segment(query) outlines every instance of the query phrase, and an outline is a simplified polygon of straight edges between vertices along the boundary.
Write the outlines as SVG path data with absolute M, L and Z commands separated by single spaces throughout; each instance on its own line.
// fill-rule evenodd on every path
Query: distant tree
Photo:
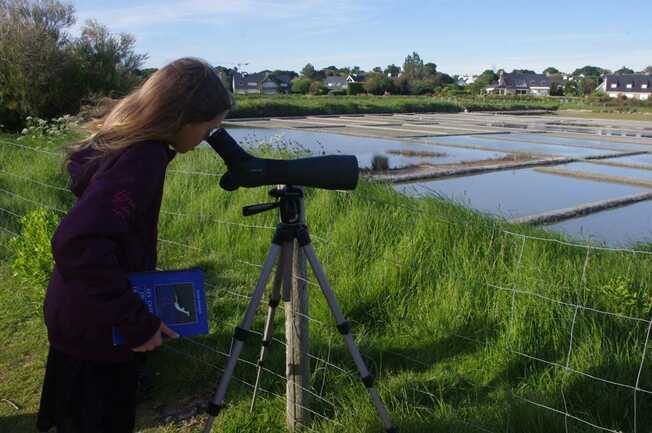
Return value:
M 295 72 L 296 71 L 288 70 L 275 70 L 270 73 L 270 75 L 274 78 L 281 76 L 287 76 L 291 79 L 297 78 L 300 75 Z
M 236 73 L 235 69 L 225 67 L 221 66 L 217 66 L 215 69 L 218 75 L 223 83 L 229 90 L 233 91 L 233 77 Z
M 550 95 L 553 96 L 564 96 L 564 81 L 562 76 L 559 72 L 555 74 L 549 74 L 548 76 L 551 82 Z
M 434 63 L 426 63 L 424 66 L 424 77 L 429 78 L 434 78 L 437 74 L 437 65 Z
M 309 93 L 315 95 L 322 95 L 327 93 L 328 91 L 324 86 L 322 81 L 319 81 L 315 80 L 317 81 L 312 81 L 309 86 Z
M 511 72 L 513 73 L 528 74 L 536 74 L 536 72 L 532 70 L 526 69 L 515 69 Z
M 429 94 L 433 92 L 434 88 L 433 82 L 430 80 L 419 80 L 415 79 L 409 81 L 409 88 L 410 94 L 415 95 L 420 95 Z
M 630 74 L 634 74 L 634 70 L 631 69 L 624 66 L 622 68 L 614 72 L 614 74 L 619 75 Z
M 394 93 L 394 84 L 392 80 L 384 75 L 381 70 L 381 73 L 375 72 L 371 73 L 367 75 L 365 82 L 363 84 L 365 90 L 368 93 L 376 95 L 382 95 L 386 93 L 384 92 Z
M 498 81 L 499 77 L 493 70 L 486 70 L 481 74 L 480 74 L 474 82 L 468 86 L 471 93 L 477 94 L 482 93 L 487 86 L 494 82 Z
M 350 70 L 350 74 L 355 75 L 361 74 L 363 72 L 361 68 L 359 66 L 355 66 Z
M 83 87 L 88 93 L 114 94 L 121 96 L 129 92 L 140 81 L 135 73 L 149 56 L 145 54 L 136 54 L 135 49 L 135 36 L 123 32 L 118 36 L 112 34 L 106 26 L 94 20 L 87 20 L 81 32 L 81 36 L 75 45 L 75 51 L 81 63 L 84 77 Z
M 410 94 L 410 80 L 406 75 L 402 75 L 402 76 L 397 78 L 393 80 L 395 91 L 396 93 L 404 95 Z
M 437 72 L 434 77 L 433 80 L 435 83 L 435 85 L 441 86 L 452 85 L 450 84 L 455 84 L 457 80 L 447 74 L 439 72 Z
M 401 71 L 401 68 L 393 64 L 391 64 L 386 67 L 384 71 L 385 75 L 393 78 L 398 76 Z
M 311 80 L 314 78 L 316 70 L 312 64 L 308 63 L 304 67 L 301 72 L 301 75 L 305 78 Z
M 557 68 L 553 67 L 547 67 L 543 72 L 543 74 L 550 76 L 551 75 L 560 74 L 560 72 Z
M 159 69 L 157 68 L 147 68 L 143 69 L 136 69 L 135 74 L 144 79 L 148 78 Z
M 363 84 L 364 83 L 349 83 L 348 87 L 347 88 L 347 94 L 350 95 L 356 95 L 364 93 L 365 91 Z
M 569 81 L 571 80 L 564 82 L 563 92 L 564 96 L 579 96 L 579 91 L 578 82 L 576 81 Z
M 351 74 L 351 68 L 347 67 L 343 67 L 338 69 L 338 75 L 346 77 Z
M 297 78 L 292 81 L 291 90 L 292 93 L 302 94 L 306 94 L 309 92 L 311 84 L 311 80 L 306 78 Z
M 578 88 L 580 96 L 588 96 L 594 93 L 599 84 L 599 77 L 586 77 L 581 79 L 579 83 L 579 87 Z
M 322 71 L 326 77 L 339 75 L 339 71 L 337 67 L 335 66 L 329 66 L 323 69 L 322 70 Z
M 381 67 L 377 66 L 372 69 L 373 74 L 374 73 L 381 74 L 383 73 L 383 69 Z
M 648 66 L 642 71 L 641 72 L 641 73 L 646 74 L 652 74 L 652 65 Z
M 71 42 L 66 31 L 75 21 L 73 6 L 62 4 L 56 1 L 40 2 L 29 2 L 25 0 L 0 0 L 0 123 L 8 129 L 17 129 L 21 127 L 27 115 L 48 117 L 77 110 L 83 93 L 79 85 L 79 63 L 70 49 Z
M 420 80 L 424 78 L 425 73 L 424 64 L 418 53 L 414 52 L 412 54 L 407 56 L 404 62 L 403 67 L 404 74 L 411 80 Z
M 594 66 L 585 66 L 575 70 L 572 75 L 577 76 L 583 75 L 586 76 L 590 76 L 599 77 L 610 72 L 609 70 Z

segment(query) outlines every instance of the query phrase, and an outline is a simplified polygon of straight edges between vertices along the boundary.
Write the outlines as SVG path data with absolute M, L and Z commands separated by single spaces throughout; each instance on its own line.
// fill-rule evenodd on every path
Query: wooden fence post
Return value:
M 310 364 L 308 355 L 309 347 L 309 323 L 307 318 L 309 313 L 308 301 L 309 297 L 306 281 L 307 275 L 307 262 L 304 254 L 300 252 L 297 241 L 295 239 L 293 249 L 292 289 L 290 302 L 285 302 L 285 332 L 287 345 L 286 350 L 286 371 L 287 385 L 286 389 L 287 401 L 287 424 L 289 432 L 300 431 L 302 426 L 308 425 L 310 418 L 309 412 L 305 409 L 309 407 L 309 394 L 306 390 L 310 389 Z M 300 213 L 304 214 L 303 205 Z

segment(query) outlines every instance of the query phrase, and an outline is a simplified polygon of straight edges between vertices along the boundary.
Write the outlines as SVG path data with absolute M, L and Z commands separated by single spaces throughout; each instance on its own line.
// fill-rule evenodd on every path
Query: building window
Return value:
M 257 83 L 255 82 L 250 82 L 249 81 L 248 86 L 257 86 Z
M 616 83 L 612 83 L 611 86 L 612 90 L 613 89 L 617 88 L 617 84 Z
M 629 89 L 633 88 L 632 87 L 632 84 L 630 83 L 625 86 Z
M 642 84 L 641 87 L 642 89 L 646 89 L 648 88 L 648 84 Z

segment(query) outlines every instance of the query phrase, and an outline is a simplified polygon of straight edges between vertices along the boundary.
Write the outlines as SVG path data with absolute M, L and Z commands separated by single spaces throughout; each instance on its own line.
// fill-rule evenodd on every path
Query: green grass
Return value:
M 588 110 L 598 113 L 631 114 L 648 114 L 652 113 L 652 101 L 648 100 L 643 101 L 635 99 L 620 100 L 616 98 L 596 97 L 577 97 L 573 98 L 562 98 L 564 102 L 559 109 Z
M 238 95 L 236 107 L 229 114 L 230 118 L 279 116 L 305 115 L 383 113 L 432 112 L 459 112 L 465 109 L 473 111 L 510 110 L 543 109 L 556 110 L 559 104 L 556 100 L 545 98 L 462 97 L 456 98 L 452 97 L 448 98 L 423 96 L 390 96 L 386 97 L 378 96 L 304 96 L 300 95 L 278 96 L 242 96 Z
M 590 111 L 571 109 L 561 109 L 554 113 L 557 115 L 567 117 L 594 119 L 619 120 L 629 120 L 652 121 L 652 111 L 631 113 L 627 112 L 612 112 Z
M 362 182 L 354 193 L 308 190 L 306 200 L 308 223 L 315 238 L 314 244 L 346 316 L 354 322 L 354 335 L 372 371 L 394 422 L 403 433 L 478 432 L 477 425 L 487 430 L 535 433 L 565 432 L 564 416 L 528 403 L 524 398 L 564 411 L 564 399 L 570 414 L 595 424 L 625 432 L 633 431 L 634 390 L 607 384 L 516 354 L 520 352 L 566 366 L 571 326 L 574 336 L 569 368 L 631 386 L 636 383 L 647 334 L 647 323 L 580 310 L 533 296 L 492 288 L 486 284 L 529 291 L 547 297 L 624 315 L 650 318 L 652 303 L 652 262 L 645 255 L 589 250 L 564 245 L 515 237 L 502 231 L 507 228 L 546 238 L 562 239 L 533 228 L 517 228 L 435 198 L 417 199 L 401 196 L 387 186 Z M 162 210 L 186 214 L 182 216 L 161 215 L 159 237 L 190 245 L 192 249 L 161 242 L 158 266 L 169 269 L 203 266 L 209 283 L 210 334 L 197 340 L 221 351 L 228 351 L 232 329 L 242 315 L 247 302 L 220 289 L 245 294 L 253 288 L 260 269 L 245 263 L 261 263 L 269 246 L 272 230 L 229 225 L 225 221 L 261 226 L 274 226 L 277 216 L 272 212 L 244 219 L 240 214 L 243 205 L 268 201 L 267 188 L 243 189 L 228 194 L 217 187 L 217 178 L 168 172 Z M 0 345 L 0 396 L 18 404 L 18 411 L 0 402 L 0 432 L 32 432 L 47 346 L 40 305 L 43 287 L 21 287 L 10 271 L 11 252 L 5 248 L 7 236 L 0 243 Z M 150 363 L 158 374 L 153 395 L 139 406 L 138 432 L 201 432 L 201 415 L 183 424 L 162 424 L 159 414 L 161 406 L 183 407 L 212 394 L 225 357 L 180 340 L 152 354 Z M 314 360 L 311 385 L 336 407 L 314 400 L 311 408 L 336 422 L 315 420 L 312 426 L 318 432 L 376 432 L 382 429 L 362 384 L 357 378 Z M 234 380 L 228 392 L 228 406 L 216 421 L 215 432 L 276 432 L 284 429 L 284 399 L 263 394 L 253 415 L 249 413 L 250 389 Z M 0 170 L 63 187 L 67 180 L 54 157 L 9 146 L 15 136 L 0 136 Z M 351 371 L 355 370 L 320 293 L 311 289 L 310 315 L 324 324 L 311 323 L 311 353 Z M 0 173 L 0 188 L 64 210 L 74 202 L 69 194 Z M 202 172 L 223 172 L 224 166 L 212 152 L 201 150 L 177 156 L 169 169 Z M 638 432 L 652 425 L 652 396 L 638 393 Z M 21 215 L 39 206 L 0 192 L 0 207 Z M 649 346 L 638 386 L 652 390 L 652 350 Z M 284 373 L 283 347 L 273 344 L 269 368 Z M 284 383 L 267 373 L 261 386 L 277 394 L 284 394 Z M 20 231 L 15 217 L 0 211 L 0 225 L 6 229 Z M 252 383 L 256 370 L 241 363 L 235 375 Z M 260 348 L 256 338 L 244 350 L 243 357 L 253 362 Z M 595 430 L 570 418 L 569 431 L 586 432 Z M 264 306 L 253 329 L 263 329 Z M 23 140 L 23 145 L 38 146 L 39 140 Z

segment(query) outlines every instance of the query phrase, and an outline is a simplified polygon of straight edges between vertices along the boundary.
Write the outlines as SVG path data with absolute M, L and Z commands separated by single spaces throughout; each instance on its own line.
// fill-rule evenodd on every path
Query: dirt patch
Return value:
M 456 163 L 442 164 L 438 164 L 426 163 L 410 165 L 397 168 L 390 168 L 389 170 L 377 171 L 370 169 L 362 169 L 361 173 L 368 175 L 394 174 L 398 175 L 409 174 L 415 174 L 423 172 L 428 172 L 434 169 L 449 169 L 469 167 L 481 167 L 489 165 L 494 165 L 503 163 L 524 162 L 540 159 L 536 156 L 522 153 L 516 153 L 500 158 L 471 161 L 464 161 Z
M 535 155 L 518 154 L 496 159 L 490 159 L 478 161 L 462 162 L 454 164 L 422 164 L 417 167 L 412 167 L 401 170 L 396 170 L 390 173 L 372 173 L 367 175 L 373 179 L 381 181 L 388 181 L 394 183 L 419 181 L 429 179 L 435 179 L 482 174 L 483 173 L 498 171 L 564 164 L 577 161 L 577 158 L 561 157 L 551 157 L 542 159 Z
M 361 168 L 360 173 L 364 175 L 392 174 L 399 174 L 416 172 L 420 169 L 426 169 L 432 166 L 424 163 L 425 164 L 413 164 L 399 167 L 389 168 L 386 170 L 374 170 L 370 168 Z
M 386 153 L 405 156 L 416 157 L 443 157 L 448 154 L 440 152 L 422 151 L 406 150 L 396 149 L 386 150 Z

